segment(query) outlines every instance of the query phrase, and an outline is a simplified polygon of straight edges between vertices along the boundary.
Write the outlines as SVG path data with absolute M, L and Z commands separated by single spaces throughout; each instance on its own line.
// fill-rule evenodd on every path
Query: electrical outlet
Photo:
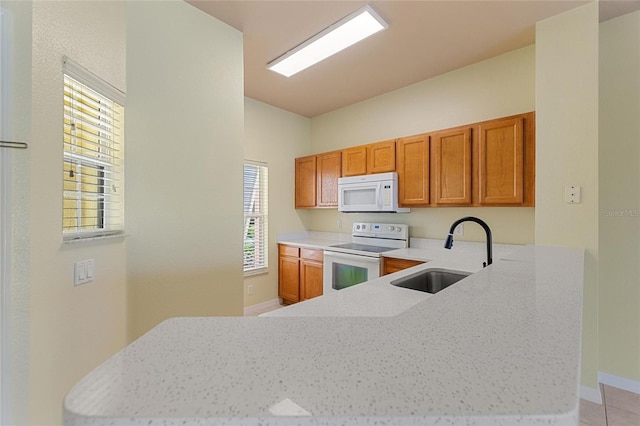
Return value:
M 95 262 L 94 259 L 83 260 L 85 261 L 74 262 L 74 286 L 85 284 L 93 281 L 94 277 Z
M 572 204 L 577 204 L 581 202 L 581 187 L 577 185 L 572 185 L 568 186 L 565 186 L 565 203 Z
M 250 283 L 247 287 L 247 294 L 249 295 L 253 295 L 254 293 L 254 286 L 251 284 Z
M 454 235 L 461 236 L 463 235 L 464 231 L 463 224 L 458 224 L 454 230 Z

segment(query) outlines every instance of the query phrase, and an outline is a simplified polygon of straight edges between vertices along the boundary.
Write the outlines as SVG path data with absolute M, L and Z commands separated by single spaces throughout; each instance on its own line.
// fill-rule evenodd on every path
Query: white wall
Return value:
M 186 3 L 173 1 L 126 2 L 127 18 L 127 127 L 126 132 L 127 214 L 127 273 L 129 292 L 130 337 L 134 339 L 168 317 L 192 316 L 242 315 L 242 197 L 244 114 L 242 34 Z
M 536 179 L 535 244 L 585 247 L 585 274 L 582 355 L 582 384 L 596 389 L 598 362 L 598 339 L 597 332 L 598 310 L 598 81 L 598 5 L 596 1 L 538 23 L 536 30 L 536 70 L 537 156 Z M 578 185 L 582 187 L 582 200 L 580 204 L 571 205 L 564 202 L 564 185 Z
M 472 65 L 311 119 L 312 144 L 310 153 L 322 152 L 467 124 L 531 111 L 535 110 L 535 51 L 533 45 Z M 356 214 L 339 214 L 336 210 L 314 211 L 304 221 L 309 228 L 314 230 L 350 233 L 350 225 L 355 221 L 383 221 L 409 224 L 411 236 L 444 239 L 452 222 L 462 216 L 471 214 L 484 218 L 492 228 L 495 242 L 521 244 L 534 242 L 534 208 L 414 208 L 408 215 Z M 467 224 L 461 240 L 484 241 L 484 232 L 480 227 Z
M 249 98 L 245 98 L 245 126 L 244 159 L 265 162 L 269 168 L 269 264 L 268 273 L 245 277 L 244 282 L 244 307 L 270 301 L 278 297 L 278 255 L 276 239 L 278 233 L 304 231 L 305 227 L 300 215 L 294 209 L 294 159 L 309 153 L 310 137 L 310 119 L 279 109 Z M 247 285 L 253 285 L 254 295 L 249 295 L 247 291 Z
M 640 219 L 640 177 L 638 171 L 640 167 L 640 88 L 640 11 L 601 23 L 600 28 L 599 154 L 599 322 L 599 371 L 634 380 L 640 383 L 640 262 Z
M 62 244 L 62 169 L 63 147 L 62 56 L 66 55 L 120 89 L 125 89 L 125 8 L 123 2 L 34 2 L 32 20 L 32 95 L 30 155 L 30 282 L 29 319 L 29 423 L 34 424 L 59 424 L 61 420 L 61 403 L 65 394 L 75 382 L 126 343 L 126 309 L 125 242 L 119 239 L 88 243 Z M 73 287 L 74 261 L 95 258 L 95 279 L 91 284 Z

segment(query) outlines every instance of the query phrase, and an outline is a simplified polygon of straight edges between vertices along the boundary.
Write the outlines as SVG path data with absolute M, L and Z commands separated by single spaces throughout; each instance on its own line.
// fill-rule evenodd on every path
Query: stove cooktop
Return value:
M 408 226 L 403 224 L 395 224 L 363 223 L 359 222 L 353 224 L 352 239 L 350 243 L 344 243 L 330 246 L 325 248 L 325 251 L 373 257 L 381 257 L 381 254 L 396 249 L 408 247 Z

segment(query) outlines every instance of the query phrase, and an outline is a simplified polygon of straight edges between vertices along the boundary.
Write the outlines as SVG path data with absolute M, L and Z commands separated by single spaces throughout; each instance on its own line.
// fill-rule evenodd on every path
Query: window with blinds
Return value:
M 64 57 L 63 64 L 64 83 L 63 182 L 63 238 L 67 240 L 78 239 L 117 234 L 124 232 L 123 130 L 124 116 L 124 94 L 88 71 Z
M 244 274 L 248 275 L 266 272 L 268 265 L 268 169 L 265 163 L 245 162 L 244 169 Z
M 65 57 L 63 61 L 64 81 L 64 128 L 63 143 L 64 147 L 62 224 L 63 238 L 69 240 L 117 234 L 124 232 L 123 153 L 124 94 L 109 84 Z

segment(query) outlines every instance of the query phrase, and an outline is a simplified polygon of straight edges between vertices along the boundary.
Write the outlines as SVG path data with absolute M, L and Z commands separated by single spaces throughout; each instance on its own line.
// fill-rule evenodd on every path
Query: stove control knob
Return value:
M 393 232 L 394 230 L 394 226 L 388 226 L 387 229 L 388 227 L 388 231 Z
M 362 224 L 361 227 L 362 230 L 365 230 L 366 228 L 366 224 Z

